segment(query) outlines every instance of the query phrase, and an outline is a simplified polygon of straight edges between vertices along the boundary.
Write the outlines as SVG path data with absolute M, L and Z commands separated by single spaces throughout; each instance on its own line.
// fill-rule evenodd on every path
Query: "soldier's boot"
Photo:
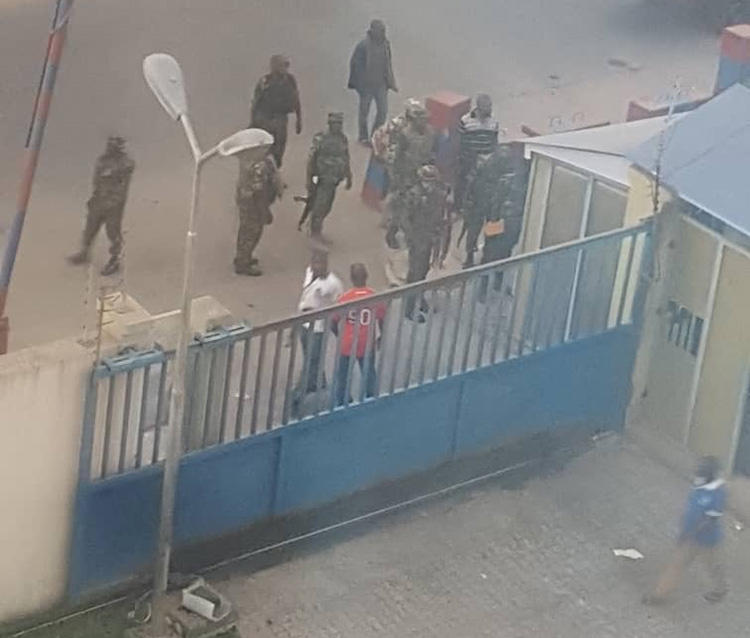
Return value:
M 234 267 L 235 273 L 240 275 L 253 276 L 260 276 L 264 273 L 258 265 L 258 259 L 251 258 L 250 262 L 246 264 L 239 264 L 235 262 Z
M 120 270 L 120 262 L 119 257 L 113 255 L 105 265 L 101 271 L 101 276 L 108 276 L 112 275 L 116 273 Z
M 89 254 L 87 249 L 81 249 L 80 251 L 72 255 L 68 256 L 67 260 L 70 264 L 74 265 L 78 265 L 85 264 L 89 262 Z

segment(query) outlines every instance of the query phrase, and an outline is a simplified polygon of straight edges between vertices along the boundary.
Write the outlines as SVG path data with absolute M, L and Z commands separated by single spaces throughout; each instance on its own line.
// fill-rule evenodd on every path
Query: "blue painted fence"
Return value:
M 200 404 L 202 448 L 186 453 L 181 464 L 176 510 L 176 542 L 180 547 L 226 535 L 273 517 L 310 510 L 357 491 L 417 473 L 470 454 L 492 450 L 512 440 L 543 431 L 572 428 L 613 429 L 621 427 L 630 394 L 630 380 L 637 343 L 640 288 L 646 241 L 636 250 L 636 239 L 647 237 L 644 228 L 613 233 L 617 267 L 602 280 L 608 294 L 592 294 L 592 282 L 586 279 L 584 264 L 589 246 L 600 249 L 607 244 L 588 240 L 570 250 L 549 251 L 571 264 L 568 291 L 557 310 L 543 306 L 532 291 L 547 289 L 544 282 L 513 278 L 515 294 L 507 324 L 487 322 L 491 310 L 486 298 L 480 311 L 474 301 L 483 279 L 490 284 L 496 270 L 486 268 L 460 275 L 475 281 L 468 293 L 463 279 L 459 308 L 470 307 L 472 321 L 456 320 L 471 327 L 460 348 L 457 368 L 442 366 L 438 353 L 433 378 L 423 372 L 433 364 L 416 359 L 419 383 L 407 380 L 388 390 L 382 382 L 379 397 L 324 411 L 262 432 L 249 431 L 224 444 L 222 436 L 211 445 L 206 434 L 217 418 L 223 422 L 227 401 L 216 388 L 202 391 L 206 396 L 217 395 L 215 418 L 204 400 Z M 149 573 L 156 548 L 161 471 L 159 462 L 141 465 L 139 458 L 153 458 L 144 451 L 143 439 L 153 419 L 157 434 L 164 417 L 158 405 L 148 410 L 148 389 L 152 375 L 162 398 L 167 356 L 153 352 L 144 354 L 144 365 L 138 368 L 127 358 L 96 369 L 89 394 L 70 570 L 69 595 L 74 601 Z M 227 378 L 204 380 L 204 385 L 231 388 L 232 355 L 216 348 L 225 341 L 234 347 L 248 335 L 241 329 L 193 346 L 196 371 L 200 349 L 206 347 L 208 369 L 227 370 Z M 412 327 L 410 351 L 435 351 L 429 333 L 440 334 L 447 344 L 445 358 L 453 360 L 460 331 L 444 324 L 430 327 L 431 318 L 426 324 Z M 583 296 L 607 307 L 598 325 L 589 321 L 585 330 L 575 329 L 578 302 Z M 502 266 L 507 284 L 512 268 L 533 264 L 526 274 L 551 272 L 559 287 L 562 269 L 543 268 L 526 258 Z M 103 434 L 96 434 L 97 382 L 110 386 L 102 410 L 106 416 Z M 122 430 L 113 430 L 113 404 L 125 402 Z M 109 440 L 123 443 L 97 457 L 93 452 L 108 433 Z M 115 473 L 93 471 L 110 457 Z M 129 446 L 129 421 L 135 421 L 138 435 Z M 377 371 L 383 375 L 388 364 L 378 355 Z M 428 300 L 436 301 L 435 286 L 448 284 L 437 279 Z M 273 357 L 274 376 L 279 369 L 279 355 Z M 122 388 L 118 392 L 114 376 L 122 377 Z M 134 415 L 131 404 L 144 406 Z M 294 369 L 293 353 L 286 367 Z M 246 359 L 250 345 L 242 345 Z M 152 449 L 157 461 L 158 443 Z M 255 375 L 263 373 L 259 362 Z M 202 392 L 194 385 L 192 395 Z

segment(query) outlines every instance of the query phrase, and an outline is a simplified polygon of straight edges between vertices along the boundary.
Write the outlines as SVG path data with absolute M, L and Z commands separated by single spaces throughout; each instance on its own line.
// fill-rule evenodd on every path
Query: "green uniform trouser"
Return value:
M 123 242 L 122 233 L 122 223 L 124 206 L 108 207 L 102 207 L 89 203 L 85 226 L 83 234 L 82 245 L 83 252 L 88 252 L 92 243 L 103 224 L 105 227 L 106 233 L 110 243 L 110 254 L 113 258 L 117 258 L 120 254 Z
M 314 200 L 310 214 L 311 234 L 321 234 L 324 218 L 331 212 L 334 201 L 338 183 L 333 181 L 325 180 L 319 180 L 316 186 Z
M 409 264 L 407 276 L 407 283 L 413 283 L 425 280 L 430 269 L 433 247 L 431 242 L 420 238 L 416 240 L 407 240 L 408 248 Z M 417 295 L 411 295 L 407 298 L 405 310 L 408 317 L 413 313 Z M 419 295 L 422 300 L 421 306 L 425 305 L 421 294 Z
M 237 237 L 236 254 L 234 262 L 236 267 L 243 268 L 249 267 L 252 263 L 253 253 L 259 242 L 262 235 L 264 226 L 268 218 L 268 210 L 251 199 L 238 205 L 240 221 Z

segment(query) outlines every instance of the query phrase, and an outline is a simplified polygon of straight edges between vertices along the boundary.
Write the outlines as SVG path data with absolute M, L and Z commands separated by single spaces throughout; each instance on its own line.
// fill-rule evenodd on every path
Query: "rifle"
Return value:
M 313 183 L 308 188 L 308 196 L 294 196 L 293 200 L 296 202 L 304 202 L 305 205 L 297 227 L 300 232 L 304 224 L 307 220 L 311 212 L 314 201 L 317 188 L 317 184 Z
M 442 206 L 443 207 L 439 242 L 435 247 L 432 263 L 443 269 L 445 259 L 449 250 L 450 246 L 452 231 L 452 216 L 450 207 L 446 204 L 450 193 L 450 188 L 448 188 L 445 195 Z

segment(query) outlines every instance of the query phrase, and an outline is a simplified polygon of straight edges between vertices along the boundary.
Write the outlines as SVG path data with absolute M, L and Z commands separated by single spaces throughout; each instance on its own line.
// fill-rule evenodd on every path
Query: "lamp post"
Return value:
M 191 318 L 192 286 L 194 266 L 193 250 L 196 237 L 196 222 L 198 210 L 201 169 L 207 161 L 217 155 L 227 157 L 244 152 L 255 154 L 260 158 L 273 143 L 273 137 L 265 131 L 258 129 L 247 129 L 239 131 L 228 137 L 206 152 L 202 152 L 188 116 L 188 107 L 182 71 L 178 63 L 172 56 L 162 53 L 156 53 L 145 57 L 143 64 L 143 74 L 150 88 L 170 117 L 182 124 L 193 155 L 194 165 L 191 202 L 183 258 L 183 270 L 181 324 L 174 362 L 174 377 L 170 400 L 168 429 L 169 433 L 163 478 L 157 561 L 154 580 L 153 610 L 157 631 L 167 631 L 165 607 L 173 532 L 174 509 L 179 463 L 182 452 L 182 428 L 184 420 L 186 366 L 189 341 L 191 336 Z

